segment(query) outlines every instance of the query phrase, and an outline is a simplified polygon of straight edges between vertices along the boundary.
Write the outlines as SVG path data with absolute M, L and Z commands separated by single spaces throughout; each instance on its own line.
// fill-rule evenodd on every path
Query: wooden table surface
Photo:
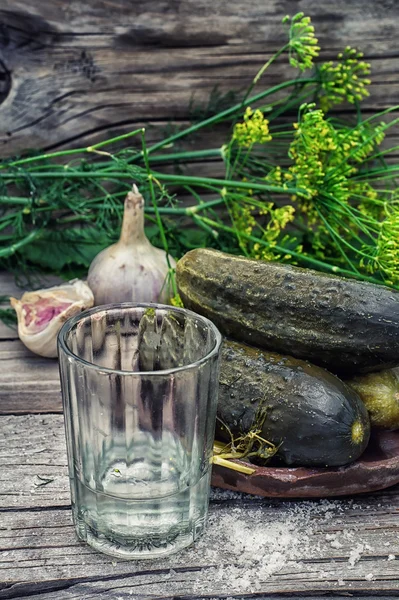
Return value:
M 399 595 L 399 487 L 364 496 L 331 500 L 309 501 L 283 501 L 265 499 L 212 489 L 209 526 L 203 537 L 191 548 L 166 560 L 135 562 L 118 560 L 99 554 L 77 540 L 72 526 L 57 361 L 40 358 L 27 351 L 17 338 L 16 332 L 0 324 L 0 575 L 0 599 L 40 597 L 44 600 L 125 599 L 149 600 L 168 598 L 180 599 L 261 598 L 381 597 L 390 598 Z M 0 294 L 19 294 L 10 275 L 2 274 L 0 278 Z
M 212 490 L 209 529 L 193 547 L 167 560 L 127 562 L 100 555 L 77 541 L 72 527 L 57 362 L 34 356 L 21 345 L 15 331 L 0 324 L 0 599 L 40 597 L 44 600 L 251 598 L 390 598 L 399 596 L 399 487 L 365 496 L 328 501 L 277 501 Z M 146 3 L 127 0 L 2 0 L 0 4 L 0 155 L 7 156 L 29 148 L 59 149 L 90 144 L 149 123 L 149 141 L 158 139 L 173 122 L 182 125 L 192 118 L 191 99 L 203 107 L 217 84 L 221 92 L 243 89 L 283 40 L 282 16 L 302 10 L 312 16 L 323 50 L 322 59 L 331 59 L 348 44 L 361 48 L 372 65 L 371 95 L 364 104 L 366 114 L 398 103 L 398 62 L 399 6 L 397 0 L 300 0 L 218 0 L 152 0 Z M 263 77 L 266 86 L 293 74 L 282 59 Z M 211 130 L 196 140 L 196 148 L 223 143 L 226 132 Z M 10 275 L 0 275 L 0 295 L 18 294 Z M 219 165 L 194 163 L 195 174 L 218 175 Z M 389 143 L 397 146 L 397 131 L 389 132 Z

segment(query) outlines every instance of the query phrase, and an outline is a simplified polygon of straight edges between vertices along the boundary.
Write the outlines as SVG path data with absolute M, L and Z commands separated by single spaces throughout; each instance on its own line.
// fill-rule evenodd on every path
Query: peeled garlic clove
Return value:
M 46 289 L 30 292 L 25 292 L 20 299 L 10 298 L 11 306 L 16 310 L 18 321 L 18 334 L 25 346 L 35 353 L 45 357 L 57 357 L 57 335 L 63 323 L 69 318 L 85 309 L 93 306 L 94 300 L 92 292 L 87 284 L 80 280 L 74 280 L 68 283 Z
M 96 305 L 123 302 L 139 302 L 168 303 L 172 295 L 168 279 L 169 267 L 166 254 L 163 250 L 154 247 L 149 241 L 144 232 L 144 200 L 137 187 L 133 185 L 133 191 L 129 192 L 125 200 L 122 228 L 119 241 L 99 253 L 94 259 L 90 267 L 88 275 L 88 283 L 93 292 Z M 170 266 L 174 268 L 176 264 L 172 257 L 168 257 Z

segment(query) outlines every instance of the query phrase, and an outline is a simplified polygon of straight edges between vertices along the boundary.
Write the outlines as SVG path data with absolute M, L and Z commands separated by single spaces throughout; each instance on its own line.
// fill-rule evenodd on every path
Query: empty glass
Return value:
M 204 530 L 207 513 L 218 388 L 218 367 L 221 338 L 215 326 L 207 319 L 187 310 L 168 306 L 121 304 L 94 308 L 72 318 L 63 325 L 58 338 L 60 370 L 64 409 L 73 516 L 78 537 L 102 552 L 124 558 L 149 558 L 168 555 L 190 545 Z

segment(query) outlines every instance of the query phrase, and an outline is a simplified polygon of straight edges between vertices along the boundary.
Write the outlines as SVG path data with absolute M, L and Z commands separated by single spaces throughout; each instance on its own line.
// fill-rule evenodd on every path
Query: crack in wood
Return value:
M 27 583 L 15 583 L 6 591 L 11 591 L 11 595 L 4 594 L 0 588 L 0 600 L 10 600 L 13 598 L 21 598 L 51 592 L 63 590 L 84 583 L 90 583 L 116 581 L 123 579 L 148 576 L 148 575 L 155 576 L 163 574 L 166 575 L 170 573 L 170 567 L 163 569 L 150 569 L 139 571 L 135 573 L 123 573 L 115 575 L 108 575 L 81 577 L 61 580 L 48 580 L 44 582 L 37 582 L 33 584 Z M 177 567 L 173 570 L 177 573 L 201 572 L 205 570 L 214 568 L 216 565 L 209 565 L 198 567 Z

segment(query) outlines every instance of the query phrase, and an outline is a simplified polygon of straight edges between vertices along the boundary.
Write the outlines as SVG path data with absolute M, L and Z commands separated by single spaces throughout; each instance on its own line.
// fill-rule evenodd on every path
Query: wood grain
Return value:
M 0 127 L 1 154 L 7 155 L 29 148 L 46 148 L 91 143 L 99 137 L 121 133 L 144 122 L 179 121 L 187 119 L 191 97 L 205 104 L 213 88 L 243 90 L 264 62 L 282 42 L 285 34 L 280 20 L 286 13 L 295 14 L 299 9 L 312 16 L 324 51 L 323 58 L 330 58 L 348 44 L 362 48 L 373 67 L 372 95 L 363 105 L 369 109 L 383 108 L 396 103 L 399 91 L 398 70 L 399 6 L 395 0 L 354 0 L 350 3 L 338 0 L 334 4 L 314 0 L 252 1 L 250 5 L 239 0 L 198 0 L 172 1 L 154 0 L 146 3 L 145 9 L 137 2 L 95 0 L 66 2 L 61 0 L 3 0 L 0 13 L 1 30 L 0 41 Z M 266 86 L 289 76 L 292 72 L 283 61 L 270 70 L 263 82 Z
M 210 524 L 206 533 L 193 547 L 168 559 L 140 563 L 116 560 L 92 551 L 89 547 L 77 541 L 71 522 L 62 415 L 0 416 L 0 426 L 5 435 L 0 454 L 0 524 L 0 599 L 28 597 L 36 595 L 53 600 L 97 598 L 127 599 L 243 597 L 244 593 L 255 593 L 257 597 L 277 598 L 282 594 L 335 593 L 359 597 L 385 593 L 393 597 L 399 590 L 397 560 L 388 560 L 389 555 L 399 555 L 398 487 L 371 496 L 333 501 L 283 502 L 213 490 L 210 508 Z M 254 580 L 245 590 L 235 574 L 240 574 L 240 540 L 232 536 L 227 541 L 221 538 L 224 526 L 228 532 L 242 535 L 250 545 L 251 535 L 271 536 L 272 544 L 279 538 L 273 528 L 278 523 L 282 526 L 281 551 L 291 557 L 272 568 L 266 578 L 256 576 L 258 570 L 268 564 L 268 555 L 253 556 L 260 561 L 246 563 L 242 575 Z M 349 561 L 355 547 L 359 547 L 359 561 L 352 566 Z M 36 475 L 52 480 L 47 485 L 37 486 Z M 296 515 L 299 511 L 302 515 L 298 521 L 298 531 L 294 530 Z M 299 550 L 291 556 L 288 542 Z M 272 556 L 276 561 L 276 549 L 270 545 Z M 242 519 L 242 531 L 235 523 Z M 285 529 L 284 522 L 291 523 L 291 529 Z M 307 552 L 300 552 L 301 543 Z
M 115 560 L 94 552 L 76 539 L 71 520 L 63 422 L 61 404 L 57 362 L 36 357 L 22 346 L 15 332 L 0 324 L 0 510 L 0 599 L 39 597 L 45 600 L 143 600 L 257 597 L 261 600 L 289 598 L 360 597 L 389 599 L 399 596 L 398 558 L 399 554 L 399 486 L 370 496 L 326 502 L 283 502 L 212 490 L 209 527 L 203 538 L 190 549 L 167 560 L 140 563 Z M 338 0 L 334 3 L 317 0 L 254 0 L 249 4 L 239 0 L 149 0 L 145 3 L 125 0 L 2 0 L 0 8 L 0 156 L 7 156 L 31 148 L 53 149 L 82 146 L 146 125 L 149 141 L 158 141 L 173 124 L 184 125 L 190 120 L 190 101 L 204 105 L 217 84 L 222 91 L 243 89 L 283 40 L 282 16 L 302 10 L 313 18 L 323 50 L 322 58 L 331 58 L 347 44 L 363 49 L 373 68 L 371 95 L 363 104 L 367 113 L 396 104 L 399 92 L 399 6 L 396 0 Z M 223 144 L 227 131 L 222 127 L 204 132 L 190 143 L 192 148 L 217 147 Z M 294 522 L 298 510 L 304 516 L 284 543 L 282 536 L 280 545 L 288 560 L 280 559 L 273 527 Z M 292 75 L 283 60 L 269 71 L 261 85 L 271 85 Z M 218 176 L 221 172 L 219 162 L 193 162 L 188 171 Z M 0 276 L 0 295 L 21 295 L 11 276 Z M 244 538 L 254 552 L 241 564 Z M 358 547 L 360 560 L 352 568 L 349 559 Z M 387 142 L 397 146 L 399 133 L 392 131 Z M 267 551 L 264 540 L 272 539 Z
M 0 413 L 11 414 L 31 412 L 60 412 L 61 406 L 60 385 L 57 360 L 44 358 L 36 355 L 31 352 L 17 339 L 5 340 L 0 343 L 0 358 L 2 369 L 0 384 Z

